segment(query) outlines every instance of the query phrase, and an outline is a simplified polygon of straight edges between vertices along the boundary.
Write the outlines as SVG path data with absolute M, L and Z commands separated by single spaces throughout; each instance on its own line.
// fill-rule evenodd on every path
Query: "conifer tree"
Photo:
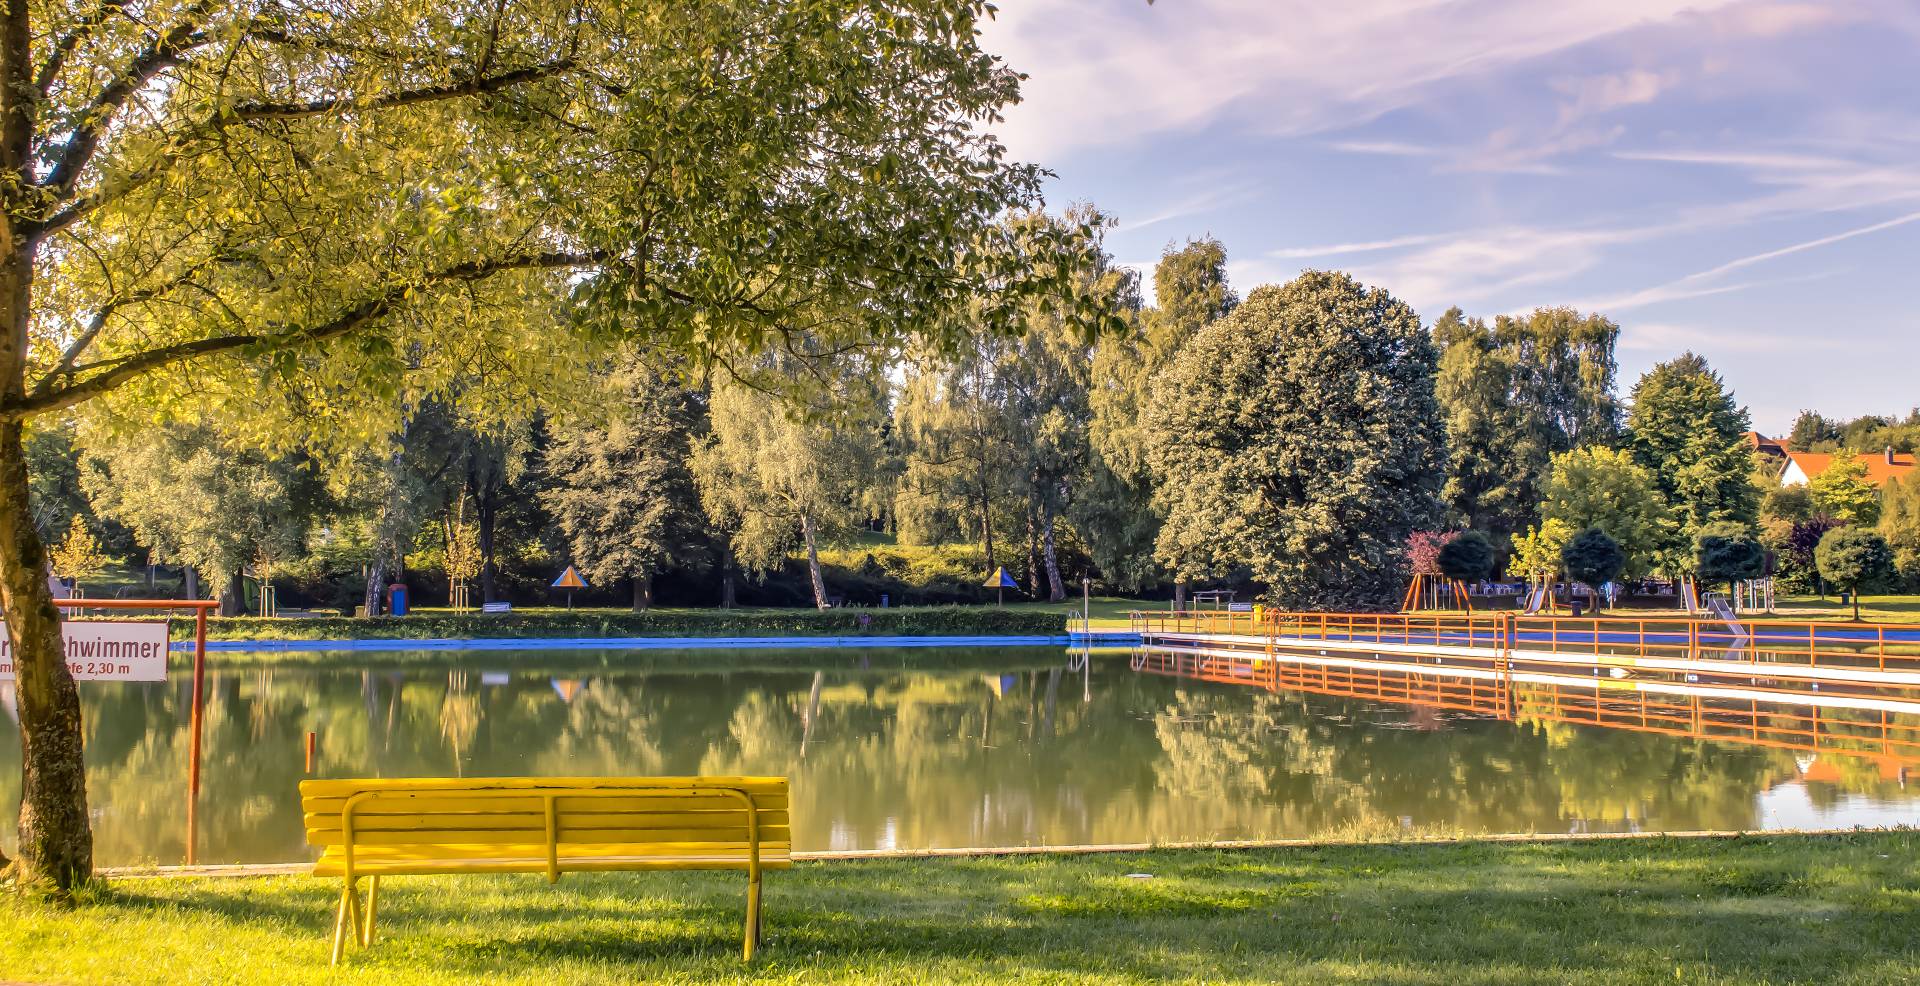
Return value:
M 1702 357 L 1688 353 L 1652 368 L 1634 387 L 1628 422 L 1632 458 L 1651 473 L 1661 497 L 1673 512 L 1676 524 L 1664 548 L 1670 560 L 1694 540 L 1701 529 L 1716 522 L 1755 523 L 1758 515 L 1758 490 L 1750 480 L 1753 460 L 1743 434 L 1750 428 L 1749 415 Z
M 543 461 L 548 484 L 542 498 L 564 537 L 569 558 L 591 585 L 630 581 L 635 613 L 650 607 L 654 578 L 669 569 L 699 565 L 707 562 L 707 531 L 689 463 L 702 412 L 700 398 L 679 383 L 673 372 L 635 360 L 609 381 L 619 396 L 605 421 L 585 421 L 558 428 Z

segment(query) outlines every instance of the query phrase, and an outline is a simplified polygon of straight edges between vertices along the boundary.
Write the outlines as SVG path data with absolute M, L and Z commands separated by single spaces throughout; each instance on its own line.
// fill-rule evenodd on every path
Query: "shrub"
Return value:
M 1599 527 L 1589 527 L 1575 535 L 1564 547 L 1561 554 L 1563 569 L 1572 579 L 1586 584 L 1593 589 L 1597 608 L 1601 599 L 1600 586 L 1617 578 L 1625 564 L 1625 556 L 1616 540 Z

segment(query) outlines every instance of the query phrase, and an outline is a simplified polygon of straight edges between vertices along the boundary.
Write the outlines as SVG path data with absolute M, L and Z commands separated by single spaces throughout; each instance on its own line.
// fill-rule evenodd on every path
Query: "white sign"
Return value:
M 62 623 L 66 659 L 72 676 L 78 681 L 165 681 L 169 645 L 168 624 L 164 621 L 70 621 Z M 11 640 L 0 623 L 0 681 L 15 678 Z

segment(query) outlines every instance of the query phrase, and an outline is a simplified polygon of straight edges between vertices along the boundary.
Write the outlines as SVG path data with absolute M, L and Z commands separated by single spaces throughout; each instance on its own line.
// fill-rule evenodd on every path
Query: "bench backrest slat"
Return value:
M 493 847 L 540 856 L 566 856 L 575 846 L 590 855 L 593 847 L 643 846 L 663 854 L 746 853 L 755 834 L 761 855 L 786 855 L 791 845 L 786 778 L 518 778 L 329 780 L 301 782 L 302 801 L 309 843 L 317 847 L 345 846 L 350 818 L 353 846 L 394 847 Z

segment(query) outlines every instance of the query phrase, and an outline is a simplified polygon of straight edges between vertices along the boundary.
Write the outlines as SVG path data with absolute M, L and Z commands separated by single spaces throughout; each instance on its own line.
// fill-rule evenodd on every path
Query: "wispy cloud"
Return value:
M 1011 111 L 1001 133 L 1017 154 L 1048 160 L 1083 147 L 1130 144 L 1147 136 L 1193 130 L 1221 121 L 1270 135 L 1297 136 L 1345 128 L 1413 102 L 1439 83 L 1476 76 L 1651 24 L 1676 23 L 1740 5 L 1741 0 L 1557 0 L 1549 5 L 1521 0 L 1445 3 L 1422 0 L 1352 0 L 1332 6 L 1309 0 L 1274 0 L 1252 5 L 1225 0 L 1201 0 L 1153 6 L 1109 0 L 1057 0 L 1008 4 L 985 32 L 984 43 L 1016 69 L 1030 74 L 1024 103 Z
M 1430 244 L 1448 239 L 1452 234 L 1419 234 L 1380 240 L 1284 248 L 1268 251 L 1265 256 L 1275 259 L 1302 259 L 1393 250 Z

